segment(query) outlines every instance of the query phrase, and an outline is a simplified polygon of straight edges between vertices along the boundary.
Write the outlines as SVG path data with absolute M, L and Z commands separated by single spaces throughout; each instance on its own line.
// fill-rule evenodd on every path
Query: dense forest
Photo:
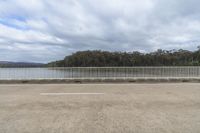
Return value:
M 47 66 L 52 67 L 98 67 L 125 66 L 200 66 L 200 47 L 198 47 L 198 50 L 194 51 L 182 50 L 184 49 L 176 50 L 164 50 L 158 49 L 157 51 L 149 53 L 141 53 L 136 51 L 134 52 L 118 52 L 98 51 L 81 51 L 65 57 L 64 60 L 52 62 L 47 65 Z

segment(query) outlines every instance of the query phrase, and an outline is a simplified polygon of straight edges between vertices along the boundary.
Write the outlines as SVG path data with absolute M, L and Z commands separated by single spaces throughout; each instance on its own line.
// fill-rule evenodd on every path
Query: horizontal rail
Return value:
M 0 67 L 1 70 L 2 68 L 5 69 L 15 68 L 19 69 L 23 69 L 26 68 L 24 69 L 31 68 L 33 69 L 34 68 L 42 69 L 40 68 L 56 69 L 62 69 L 77 68 L 81 68 L 85 69 L 92 68 L 90 69 L 95 68 L 101 68 L 99 69 L 104 68 L 199 68 L 200 66 L 134 66 L 130 67 Z

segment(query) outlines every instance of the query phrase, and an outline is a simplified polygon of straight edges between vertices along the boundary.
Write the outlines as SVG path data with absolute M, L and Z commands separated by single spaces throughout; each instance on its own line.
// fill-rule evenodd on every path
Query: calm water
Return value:
M 40 79 L 57 78 L 68 78 L 72 76 L 71 74 L 72 74 L 69 69 L 59 68 L 61 69 L 57 68 L 53 69 L 54 68 L 49 69 L 51 68 L 0 68 L 0 79 Z
M 95 78 L 101 77 L 99 78 L 108 77 L 200 77 L 200 67 L 130 67 L 128 68 L 0 68 L 0 79 L 54 79 L 75 78 L 90 78 L 97 77 Z
M 70 68 L 0 68 L 0 79 L 59 79 L 70 78 L 74 78 L 93 77 L 112 77 L 112 72 L 105 69 L 101 70 L 93 69 L 92 70 L 88 68 L 84 69 Z M 118 72 L 121 73 L 121 76 L 125 76 L 122 72 Z M 120 76 L 119 74 L 118 76 Z

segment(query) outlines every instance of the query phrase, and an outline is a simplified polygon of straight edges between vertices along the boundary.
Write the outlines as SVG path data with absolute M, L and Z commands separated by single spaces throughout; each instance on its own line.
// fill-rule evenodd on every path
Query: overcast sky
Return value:
M 0 0 L 0 60 L 15 61 L 22 61 L 45 62 L 62 59 L 67 55 L 80 50 L 97 50 L 120 51 L 136 51 L 146 52 L 153 51 L 157 49 L 177 49 L 181 48 L 191 50 L 195 50 L 200 43 L 200 0 Z

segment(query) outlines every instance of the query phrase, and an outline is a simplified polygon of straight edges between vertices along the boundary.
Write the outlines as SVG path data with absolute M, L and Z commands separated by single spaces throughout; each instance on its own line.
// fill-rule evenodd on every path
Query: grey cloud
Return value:
M 8 0 L 4 1 L 0 1 L 0 20 L 11 21 L 13 26 L 0 23 L 0 60 L 36 61 L 45 62 L 61 59 L 66 55 L 79 50 L 97 49 L 113 51 L 133 51 L 137 50 L 145 52 L 152 51 L 161 48 L 165 49 L 182 48 L 193 50 L 199 45 L 200 27 L 200 9 L 198 6 L 200 3 L 198 0 L 176 0 L 123 0 L 86 0 L 82 1 L 76 0 L 30 0 L 27 4 L 27 0 Z

